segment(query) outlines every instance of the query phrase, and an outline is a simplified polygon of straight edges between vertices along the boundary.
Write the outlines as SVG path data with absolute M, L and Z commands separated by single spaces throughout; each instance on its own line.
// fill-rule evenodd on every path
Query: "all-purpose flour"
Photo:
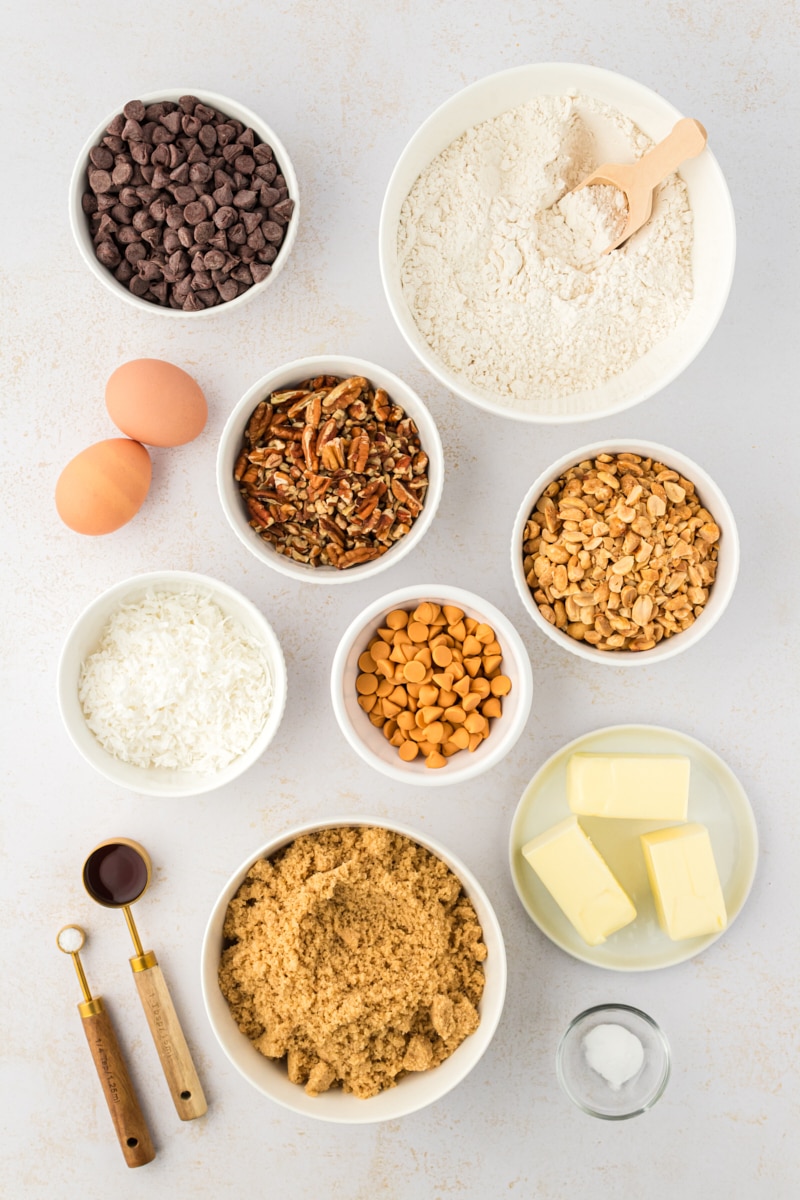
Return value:
M 651 221 L 619 249 L 603 257 L 625 212 L 616 189 L 594 186 L 566 194 L 602 162 L 637 158 L 653 144 L 626 116 L 601 102 L 579 95 L 539 97 L 472 128 L 450 145 L 420 174 L 402 207 L 397 250 L 404 294 L 419 329 L 441 362 L 495 399 L 513 408 L 558 409 L 568 396 L 592 389 L 624 371 L 683 322 L 692 296 L 692 217 L 685 184 L 674 174 L 656 189 Z

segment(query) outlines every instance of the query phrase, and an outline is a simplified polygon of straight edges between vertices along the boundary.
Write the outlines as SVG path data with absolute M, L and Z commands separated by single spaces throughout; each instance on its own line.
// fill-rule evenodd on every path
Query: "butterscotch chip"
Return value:
M 404 665 L 403 670 L 403 677 L 411 683 L 420 683 L 425 678 L 426 670 L 425 666 L 421 663 L 415 660 L 411 660 Z
M 378 687 L 378 680 L 374 674 L 366 673 L 359 675 L 356 680 L 356 689 L 359 694 L 364 695 L 370 695 L 376 691 Z
M 411 613 L 397 608 L 388 614 L 359 663 L 364 669 L 373 665 L 373 670 L 363 672 L 380 678 L 374 693 L 381 700 L 369 718 L 379 714 L 385 719 L 384 734 L 398 750 L 404 741 L 412 741 L 426 757 L 446 752 L 448 758 L 461 749 L 469 749 L 472 737 L 486 738 L 490 733 L 489 720 L 502 716 L 501 691 L 492 694 L 493 680 L 507 678 L 501 675 L 502 651 L 491 626 L 474 618 L 465 618 L 462 609 L 422 601 Z M 489 700 L 493 701 L 485 711 L 482 706 Z
M 491 691 L 493 696 L 498 697 L 505 696 L 510 692 L 512 684 L 510 679 L 503 675 L 495 677 L 491 682 Z
M 375 661 L 369 651 L 366 651 L 358 657 L 358 665 L 361 671 L 365 673 L 375 673 Z
M 433 751 L 427 755 L 425 762 L 426 767 L 433 769 L 438 769 L 446 765 L 446 758 L 437 751 Z
M 446 667 L 453 661 L 453 655 L 451 650 L 447 645 L 439 644 L 433 649 L 432 654 L 433 661 L 437 666 Z
M 408 740 L 404 740 L 399 746 L 398 752 L 401 759 L 406 762 L 413 761 L 417 756 L 419 752 L 419 747 L 414 741 Z

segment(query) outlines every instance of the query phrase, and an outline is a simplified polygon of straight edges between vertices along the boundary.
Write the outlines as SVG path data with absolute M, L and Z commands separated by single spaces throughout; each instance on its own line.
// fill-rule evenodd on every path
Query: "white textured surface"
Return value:
M 468 1197 L 607 1198 L 789 1200 L 798 1194 L 800 967 L 796 889 L 800 836 L 796 790 L 797 524 L 797 222 L 787 136 L 799 124 L 794 81 L 798 15 L 788 0 L 653 4 L 462 0 L 314 3 L 49 3 L 31 0 L 4 13 L 3 225 L 4 561 L 3 929 L 2 1190 L 10 1199 L 131 1197 Z M 393 326 L 380 289 L 375 238 L 383 189 L 402 145 L 433 108 L 466 83 L 502 68 L 537 60 L 589 61 L 634 76 L 704 123 L 732 190 L 740 234 L 737 272 L 726 313 L 710 344 L 678 382 L 629 414 L 576 428 L 519 428 L 455 401 L 416 364 Z M 469 1079 L 438 1105 L 400 1122 L 372 1128 L 329 1128 L 279 1110 L 250 1090 L 219 1051 L 201 1007 L 198 957 L 205 920 L 226 877 L 255 847 L 290 824 L 347 811 L 384 813 L 441 839 L 475 871 L 492 899 L 506 936 L 510 970 L 507 1008 L 492 1046 Z M 628 721 L 668 724 L 702 739 L 726 759 L 748 790 L 760 829 L 762 863 L 748 906 L 729 933 L 698 959 L 664 972 L 621 979 L 573 961 L 544 940 L 519 906 L 507 869 L 508 821 L 526 782 L 554 748 L 593 727 Z M 65 189 L 77 150 L 100 115 L 137 94 L 177 83 L 229 93 L 265 116 L 290 147 L 303 192 L 304 220 L 287 270 L 261 301 L 195 328 L 128 311 L 89 276 L 68 236 Z M 330 592 L 293 585 L 257 564 L 229 531 L 214 493 L 214 454 L 226 415 L 253 380 L 285 360 L 322 351 L 359 354 L 387 364 L 427 397 L 441 430 L 449 469 L 439 515 L 421 547 L 383 578 Z M 720 624 L 685 656 L 637 673 L 582 663 L 534 632 L 509 577 L 507 539 L 516 508 L 532 477 L 566 450 L 602 435 L 647 437 L 680 448 L 710 471 L 730 499 L 742 534 L 742 575 L 732 603 Z M 265 758 L 228 789 L 193 800 L 158 801 L 114 789 L 84 764 L 58 723 L 54 664 L 70 621 L 99 591 L 131 573 L 165 567 L 204 571 L 233 584 L 265 609 L 285 647 L 291 686 L 284 724 Z M 532 656 L 537 696 L 527 732 L 501 767 L 455 792 L 416 792 L 369 771 L 339 736 L 328 700 L 328 672 L 338 634 L 359 610 L 384 592 L 428 577 L 482 592 L 517 622 Z M 135 522 L 108 538 L 83 540 L 58 524 L 51 496 L 60 467 L 83 446 L 114 433 L 103 408 L 104 380 L 123 359 L 162 355 L 195 374 L 208 393 L 211 420 L 195 445 L 154 452 L 153 492 Z M 144 940 L 158 951 L 209 1095 L 209 1115 L 182 1126 L 172 1108 L 125 961 L 131 951 L 122 916 L 91 906 L 81 890 L 80 863 L 97 841 L 120 833 L 143 841 L 154 859 L 155 881 L 135 912 Z M 629 1123 L 601 1124 L 573 1109 L 557 1088 L 553 1061 L 560 1032 L 581 1008 L 608 1000 L 640 1005 L 662 1024 L 673 1046 L 674 1076 L 655 1110 Z M 123 1166 L 80 1028 L 74 972 L 55 946 L 56 930 L 71 920 L 86 926 L 85 971 L 116 1019 L 156 1141 L 158 1160 L 134 1174 Z

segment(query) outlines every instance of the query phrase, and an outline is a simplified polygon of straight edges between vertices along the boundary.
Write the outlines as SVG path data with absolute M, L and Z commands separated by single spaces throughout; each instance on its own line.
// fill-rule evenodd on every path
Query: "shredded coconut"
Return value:
M 273 678 L 264 648 L 236 620 L 225 614 L 209 596 L 193 591 L 176 593 L 150 591 L 139 602 L 123 605 L 109 617 L 98 648 L 82 665 L 78 693 L 89 728 L 107 751 L 122 761 L 140 767 L 158 767 L 207 774 L 222 770 L 251 747 L 265 725 L 272 704 Z
M 561 407 L 566 397 L 593 389 L 627 369 L 679 326 L 689 311 L 692 295 L 692 218 L 685 184 L 675 173 L 657 187 L 650 221 L 620 248 L 603 256 L 627 210 L 616 188 L 592 186 L 566 194 L 603 162 L 638 159 L 652 142 L 622 113 L 590 97 L 541 96 L 470 129 L 435 158 L 416 180 L 402 207 L 398 236 L 398 256 L 404 294 L 415 321 L 434 353 L 445 365 L 495 400 L 514 408 L 550 411 Z

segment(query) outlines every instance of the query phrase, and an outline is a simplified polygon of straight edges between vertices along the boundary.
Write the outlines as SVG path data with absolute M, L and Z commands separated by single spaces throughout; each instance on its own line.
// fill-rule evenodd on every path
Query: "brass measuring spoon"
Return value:
M 113 838 L 100 843 L 89 855 L 83 866 L 83 884 L 90 897 L 104 907 L 122 909 L 136 952 L 130 961 L 137 988 L 175 1107 L 181 1120 L 192 1120 L 207 1112 L 207 1103 L 164 977 L 153 951 L 144 951 L 129 906 L 141 897 L 149 884 L 151 876 L 151 861 L 145 849 L 137 842 L 124 838 Z
M 85 943 L 85 932 L 78 925 L 66 925 L 57 933 L 56 940 L 59 949 L 72 957 L 84 999 L 78 1006 L 87 1040 L 122 1152 L 128 1167 L 135 1168 L 151 1162 L 156 1157 L 154 1147 L 108 1013 L 101 997 L 92 997 L 78 953 Z

